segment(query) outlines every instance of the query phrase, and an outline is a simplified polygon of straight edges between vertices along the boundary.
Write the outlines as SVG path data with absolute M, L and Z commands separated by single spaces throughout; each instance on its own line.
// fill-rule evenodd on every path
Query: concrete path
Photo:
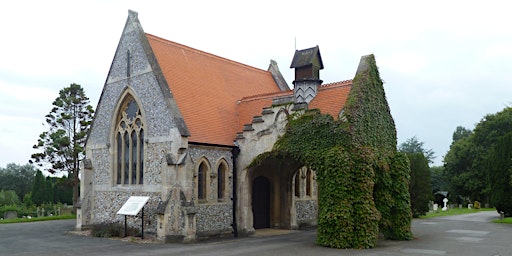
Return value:
M 315 231 L 284 232 L 280 235 L 270 236 L 263 234 L 253 237 L 185 245 L 181 244 L 141 244 L 116 240 L 80 236 L 67 234 L 74 226 L 74 220 L 11 224 L 0 224 L 0 255 L 204 255 L 253 255 L 257 256 L 274 255 L 284 256 L 319 255 L 403 255 L 411 256 L 430 255 L 452 255 L 475 256 L 489 255 L 496 256 L 512 255 L 512 225 L 489 223 L 493 219 L 498 219 L 499 215 L 495 212 L 481 212 L 474 214 L 413 220 L 413 227 L 414 239 L 410 241 L 393 241 L 379 240 L 376 248 L 367 250 L 342 250 L 320 247 L 315 244 Z

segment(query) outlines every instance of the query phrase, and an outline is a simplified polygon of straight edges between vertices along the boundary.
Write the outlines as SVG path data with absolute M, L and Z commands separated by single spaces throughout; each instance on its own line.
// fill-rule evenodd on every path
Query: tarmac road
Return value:
M 413 256 L 426 255 L 451 255 L 480 256 L 484 255 L 497 256 L 512 255 L 512 225 L 490 223 L 490 220 L 500 218 L 496 211 L 428 219 L 415 219 L 412 226 L 414 235 L 414 239 L 410 241 L 393 241 L 379 240 L 376 248 L 365 250 L 341 250 L 315 246 L 315 230 L 305 231 L 286 232 L 280 235 L 270 235 L 262 234 L 254 237 L 231 239 L 221 241 L 190 244 L 142 244 L 109 239 L 88 237 L 68 234 L 74 227 L 74 220 L 70 220 L 9 224 L 0 224 L 0 255 L 203 255 L 256 255 L 260 256 L 271 255 L 287 256 L 316 255 L 405 255 Z

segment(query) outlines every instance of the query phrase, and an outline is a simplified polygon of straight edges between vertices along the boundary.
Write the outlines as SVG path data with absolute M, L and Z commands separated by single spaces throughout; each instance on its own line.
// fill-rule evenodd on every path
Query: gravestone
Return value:
M 442 211 L 446 211 L 448 208 L 447 207 L 448 199 L 446 198 L 443 199 L 444 207 L 443 206 Z
M 8 211 L 4 212 L 4 219 L 15 219 L 19 216 L 17 216 L 17 212 L 15 211 Z

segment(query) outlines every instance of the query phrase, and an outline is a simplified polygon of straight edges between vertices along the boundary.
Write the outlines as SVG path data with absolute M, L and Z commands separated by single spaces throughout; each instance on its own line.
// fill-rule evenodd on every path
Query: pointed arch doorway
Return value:
M 271 188 L 269 179 L 264 176 L 258 176 L 253 180 L 252 185 L 252 200 L 253 222 L 253 226 L 255 229 L 270 228 L 270 222 Z

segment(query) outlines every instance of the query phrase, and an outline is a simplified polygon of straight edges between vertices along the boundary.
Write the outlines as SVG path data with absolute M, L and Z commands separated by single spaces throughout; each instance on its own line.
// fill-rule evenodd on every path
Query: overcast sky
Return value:
M 458 125 L 471 129 L 487 114 L 496 113 L 512 102 L 512 17 L 510 4 L 505 1 L 315 1 L 281 1 L 275 0 L 241 1 L 36 1 L 10 1 L 0 3 L 1 14 L 0 70 L 0 168 L 10 163 L 25 164 L 30 158 L 39 134 L 45 130 L 43 122 L 60 90 L 74 82 L 83 86 L 93 106 L 96 106 L 125 23 L 129 9 L 136 11 L 145 32 L 252 66 L 267 70 L 271 58 L 276 60 L 289 85 L 293 80 L 293 72 L 289 68 L 295 50 L 319 45 L 325 69 L 319 74 L 325 83 L 352 79 L 362 55 L 375 54 L 398 133 L 398 143 L 415 136 L 436 153 L 435 165 L 441 165 L 452 139 L 452 133 Z

